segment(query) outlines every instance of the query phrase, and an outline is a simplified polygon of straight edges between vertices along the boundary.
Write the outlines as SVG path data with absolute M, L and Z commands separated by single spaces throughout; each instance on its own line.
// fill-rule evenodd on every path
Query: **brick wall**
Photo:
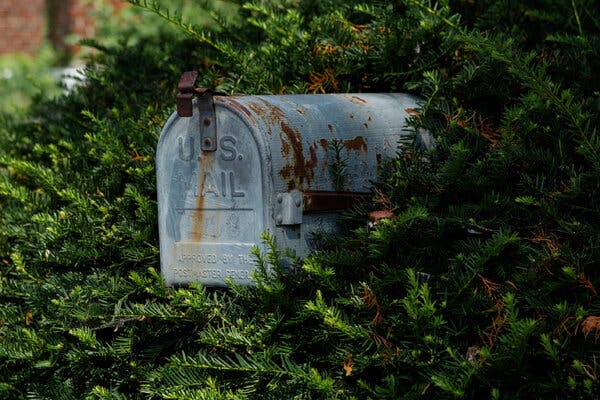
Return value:
M 46 34 L 46 0 L 0 0 L 0 53 L 6 53 L 21 52 L 32 55 L 36 53 Z
M 49 37 L 54 47 L 59 51 L 70 54 L 74 54 L 79 50 L 77 46 L 70 46 L 67 39 L 67 35 L 75 35 L 80 38 L 87 38 L 93 36 L 95 28 L 94 20 L 89 16 L 92 9 L 92 4 L 87 4 L 79 0 L 47 0 L 49 19 Z
M 49 39 L 53 46 L 58 50 L 68 55 L 73 55 L 77 53 L 79 48 L 68 43 L 67 36 L 74 35 L 79 38 L 86 38 L 94 36 L 95 24 L 93 19 L 90 15 L 94 4 L 84 0 L 0 0 L 0 54 L 21 52 L 33 56 L 45 39 Z M 104 0 L 109 3 L 118 11 L 125 5 L 121 0 Z

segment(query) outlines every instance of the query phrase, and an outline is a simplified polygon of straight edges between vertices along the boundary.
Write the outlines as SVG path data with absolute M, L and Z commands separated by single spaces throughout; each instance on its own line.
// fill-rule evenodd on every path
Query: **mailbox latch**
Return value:
M 192 98 L 197 95 L 197 103 L 199 116 L 200 149 L 204 152 L 212 152 L 217 150 L 217 129 L 215 109 L 213 98 L 214 91 L 208 89 L 195 87 L 196 82 L 198 75 L 198 71 L 186 71 L 181 76 L 178 86 L 179 93 L 177 96 L 177 112 L 180 117 L 193 117 L 193 105 Z
M 282 193 L 278 193 L 276 197 L 275 214 L 276 225 L 297 225 L 302 224 L 303 206 L 303 194 L 298 190 L 291 190 L 293 191 Z

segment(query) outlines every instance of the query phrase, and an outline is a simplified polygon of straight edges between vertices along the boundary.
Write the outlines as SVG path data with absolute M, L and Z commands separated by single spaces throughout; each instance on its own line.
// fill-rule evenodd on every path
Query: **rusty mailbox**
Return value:
M 254 262 L 250 254 L 251 247 L 261 244 L 260 236 L 265 230 L 272 233 L 280 246 L 295 249 L 300 257 L 310 250 L 310 233 L 316 231 L 330 231 L 336 228 L 335 212 L 350 206 L 370 189 L 384 160 L 396 156 L 400 144 L 410 136 L 405 127 L 408 113 L 417 106 L 415 98 L 405 94 L 334 94 L 310 95 L 221 96 L 195 87 L 196 73 L 186 72 L 179 83 L 178 111 L 171 116 L 164 127 L 157 148 L 157 182 L 161 269 L 168 284 L 199 282 L 211 286 L 224 286 L 228 277 L 239 283 L 250 283 Z M 334 180 L 335 163 L 344 163 L 345 182 L 342 188 Z

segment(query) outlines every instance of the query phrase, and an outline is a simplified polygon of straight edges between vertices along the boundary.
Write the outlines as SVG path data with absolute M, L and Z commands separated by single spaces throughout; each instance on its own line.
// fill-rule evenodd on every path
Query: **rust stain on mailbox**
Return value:
M 254 125 L 256 124 L 256 120 L 255 120 L 251 111 L 247 108 L 235 100 L 235 98 L 231 98 L 223 96 L 219 96 L 218 100 L 225 102 L 232 107 L 246 116 L 250 122 Z
M 262 105 L 261 105 L 256 102 L 250 102 L 246 105 L 257 115 L 258 115 L 262 116 L 266 114 L 266 109 L 264 109 Z
M 191 214 L 191 237 L 192 241 L 199 241 L 203 238 L 204 222 L 203 213 L 205 196 L 203 195 L 207 177 L 210 172 L 214 153 L 210 152 L 205 152 L 200 158 L 199 163 L 199 168 L 197 188 L 196 205 L 197 212 Z
M 208 92 L 190 88 L 189 73 L 183 83 L 184 96 L 179 101 L 182 116 L 174 113 L 164 126 L 157 149 L 157 184 L 161 269 L 169 285 L 199 282 L 209 286 L 225 286 L 228 279 L 250 285 L 252 271 L 255 267 L 250 251 L 253 246 L 262 246 L 259 235 L 264 231 L 271 231 L 280 246 L 294 249 L 299 256 L 305 256 L 311 249 L 310 232 L 337 230 L 336 212 L 352 206 L 365 197 L 385 159 L 393 157 L 404 139 L 407 110 L 417 107 L 415 99 L 407 95 L 391 94 L 239 96 L 211 96 L 214 106 L 216 150 L 201 149 L 202 112 L 207 111 L 188 97 Z M 342 144 L 342 156 L 347 159 L 347 192 L 336 192 L 329 166 L 333 161 L 329 147 L 332 136 Z
M 362 136 L 357 136 L 353 139 L 345 140 L 343 143 L 344 147 L 348 150 L 361 151 L 366 152 L 367 150 L 367 144 L 366 139 Z
M 266 113 L 262 115 L 259 112 L 259 116 L 266 118 L 272 122 L 272 123 L 276 123 L 281 121 L 286 118 L 285 113 L 281 109 L 281 108 L 274 104 L 269 102 L 262 98 L 259 98 L 259 101 L 263 103 Z
M 351 99 L 351 101 L 357 104 L 368 104 L 367 100 L 366 100 L 363 98 L 356 96 L 352 96 Z
M 293 128 L 283 121 L 280 124 L 282 134 L 281 143 L 281 153 L 287 161 L 282 167 L 279 172 L 280 176 L 287 180 L 287 189 L 290 190 L 304 187 L 305 181 L 309 186 L 314 176 L 314 169 L 318 163 L 316 150 L 315 146 L 309 146 L 309 160 L 306 160 L 304 153 L 304 147 L 301 135 L 297 128 Z M 290 147 L 292 151 L 290 158 Z

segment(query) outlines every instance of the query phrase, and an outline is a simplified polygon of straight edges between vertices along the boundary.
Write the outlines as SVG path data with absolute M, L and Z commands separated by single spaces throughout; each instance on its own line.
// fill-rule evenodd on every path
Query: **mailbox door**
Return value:
M 277 201 L 270 203 L 275 212 L 271 229 L 280 247 L 295 249 L 297 256 L 306 256 L 313 248 L 312 232 L 330 232 L 338 229 L 339 211 L 355 203 L 370 190 L 385 160 L 396 157 L 403 143 L 410 143 L 414 138 L 414 133 L 407 128 L 406 121 L 413 109 L 418 107 L 416 98 L 406 94 L 368 94 L 287 95 L 243 96 L 221 97 L 219 101 L 229 105 L 254 130 L 267 141 L 271 167 L 267 178 Z M 334 170 L 337 166 L 342 179 L 337 183 Z
M 256 140 L 255 134 L 243 119 L 219 104 L 215 104 L 216 121 L 218 133 L 216 151 L 204 151 L 200 150 L 199 111 L 195 103 L 193 117 L 185 118 L 173 114 L 165 126 L 158 145 L 157 156 L 157 170 L 161 264 L 163 274 L 168 284 L 186 283 L 194 281 L 211 286 L 224 286 L 228 278 L 239 283 L 250 283 L 250 272 L 255 266 L 249 250 L 257 243 L 261 233 L 269 228 L 265 224 L 265 192 L 263 188 L 265 165 L 259 152 L 265 147 Z

